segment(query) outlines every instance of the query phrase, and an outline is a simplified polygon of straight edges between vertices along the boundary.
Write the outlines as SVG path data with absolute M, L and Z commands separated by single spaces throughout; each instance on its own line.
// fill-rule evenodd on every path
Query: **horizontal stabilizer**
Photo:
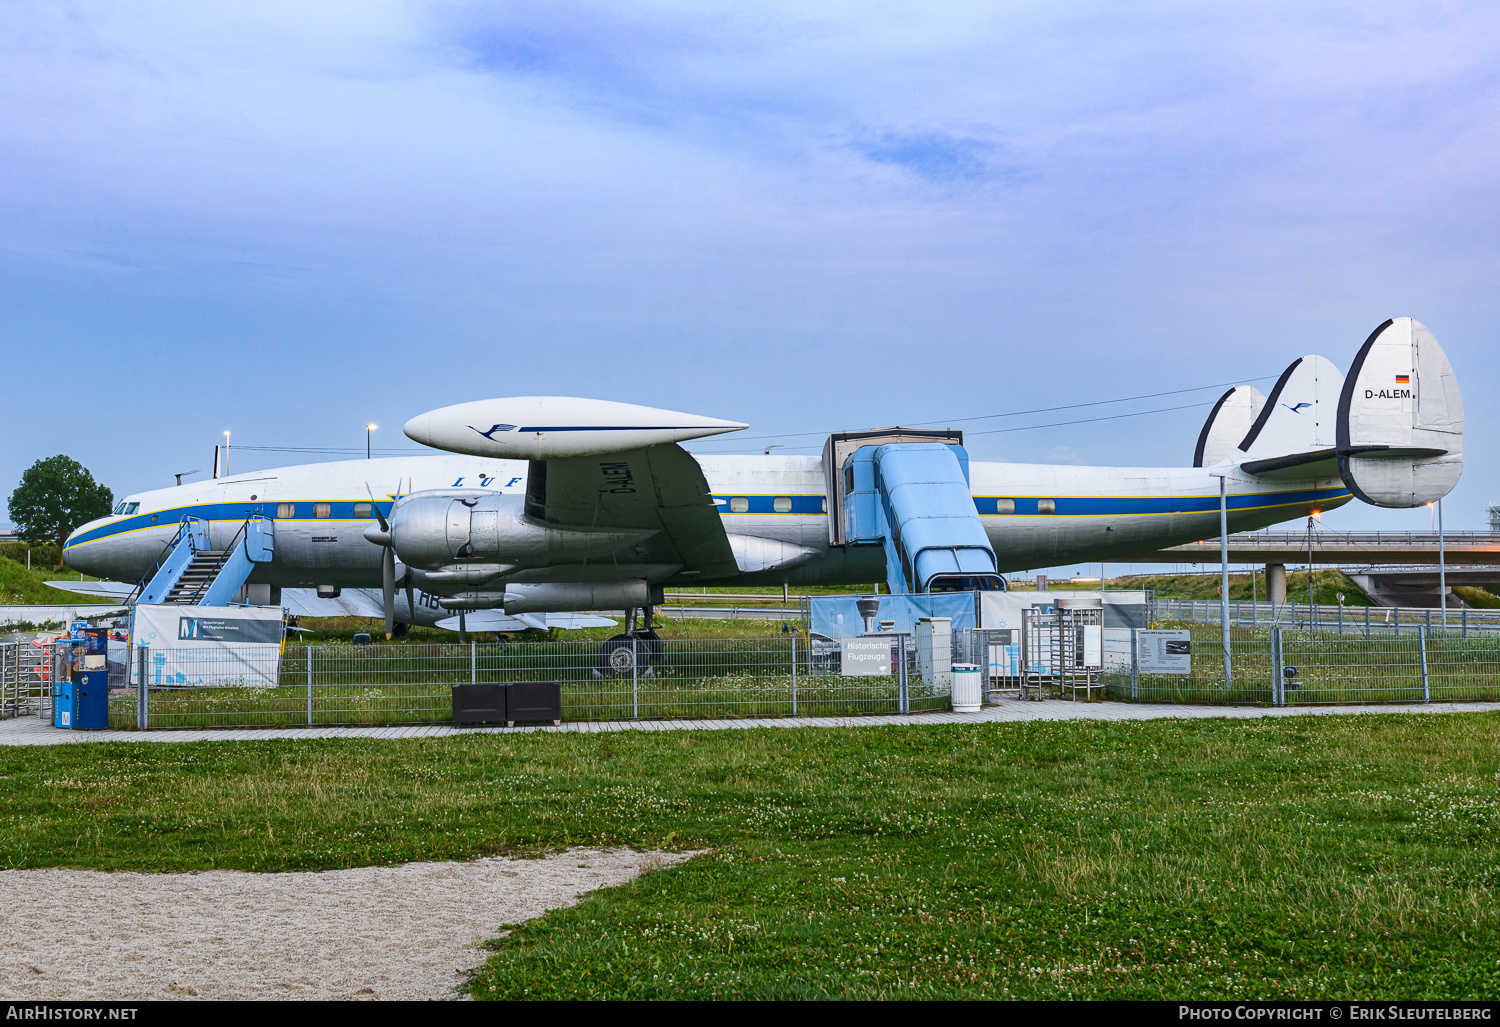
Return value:
M 1404 508 L 1424 505 L 1448 494 L 1461 476 L 1464 417 L 1461 395 L 1450 362 L 1430 330 L 1410 317 L 1401 317 L 1386 321 L 1371 334 L 1357 355 L 1340 396 L 1337 421 L 1338 468 L 1346 485 L 1361 499 L 1376 506 Z
M 1212 467 L 1233 457 L 1238 444 L 1250 430 L 1265 404 L 1265 395 L 1252 386 L 1236 386 L 1220 397 L 1204 424 L 1198 440 L 1193 463 L 1193 467 Z

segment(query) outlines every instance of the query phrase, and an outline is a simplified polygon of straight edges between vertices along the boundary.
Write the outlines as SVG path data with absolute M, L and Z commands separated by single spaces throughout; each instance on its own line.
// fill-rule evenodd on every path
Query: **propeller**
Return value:
M 395 552 L 389 524 L 373 497 L 373 493 L 366 481 L 367 491 L 384 540 L 382 544 L 382 591 L 385 637 L 389 641 L 394 634 L 396 577 L 395 572 Z M 408 597 L 410 597 L 410 583 L 408 575 Z

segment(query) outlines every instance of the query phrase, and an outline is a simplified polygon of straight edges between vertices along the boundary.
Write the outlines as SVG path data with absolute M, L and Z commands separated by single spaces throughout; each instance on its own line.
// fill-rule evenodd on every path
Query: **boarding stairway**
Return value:
M 824 448 L 824 465 L 830 488 L 830 536 L 836 546 L 882 545 L 885 555 L 887 585 L 893 594 L 951 591 L 998 591 L 1007 587 L 997 570 L 997 560 L 980 519 L 969 487 L 968 460 L 960 432 L 928 432 L 905 429 L 831 435 Z
M 213 549 L 208 523 L 196 517 L 184 517 L 175 537 L 165 546 L 152 571 L 143 577 L 130 601 L 145 604 L 212 606 L 229 605 L 241 590 L 256 564 L 269 562 L 274 554 L 274 522 L 253 514 L 240 527 L 227 546 L 220 550 Z

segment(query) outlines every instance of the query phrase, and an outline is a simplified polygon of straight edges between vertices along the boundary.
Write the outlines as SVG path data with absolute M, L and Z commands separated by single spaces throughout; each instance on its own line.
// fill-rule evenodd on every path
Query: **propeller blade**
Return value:
M 389 641 L 394 633 L 395 617 L 395 559 L 394 548 L 384 546 L 382 556 L 382 591 L 385 634 Z
M 369 494 L 374 512 L 382 532 L 389 532 L 389 526 L 375 499 L 374 501 L 373 493 L 367 481 L 366 484 L 367 494 Z

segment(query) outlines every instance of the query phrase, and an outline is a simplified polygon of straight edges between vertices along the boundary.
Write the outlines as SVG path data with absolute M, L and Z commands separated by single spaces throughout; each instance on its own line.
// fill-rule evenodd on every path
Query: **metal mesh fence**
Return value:
M 1292 705 L 1367 703 L 1400 703 L 1500 699 L 1500 634 L 1428 631 L 1424 623 L 1399 634 L 1393 630 L 1352 633 L 1270 625 L 1261 629 L 1231 626 L 1231 678 L 1225 684 L 1221 628 L 1199 622 L 1177 622 L 1176 627 L 1189 630 L 1193 639 L 1190 675 L 1143 674 L 1133 659 L 1131 668 L 1117 667 L 1108 675 L 1108 697 L 1156 702 Z
M 906 643 L 904 674 L 899 657 L 889 676 L 845 676 L 840 673 L 840 647 L 792 637 L 716 640 L 623 640 L 607 642 L 531 642 L 382 646 L 288 646 L 257 657 L 163 649 L 137 649 L 127 686 L 110 690 L 110 725 L 119 728 L 235 727 L 313 725 L 395 725 L 450 721 L 453 685 L 470 682 L 559 681 L 566 721 L 697 718 L 860 715 L 949 708 L 947 679 L 928 683 L 917 672 L 915 649 Z
M 946 675 L 924 680 L 911 638 L 893 642 L 892 675 L 843 676 L 840 643 L 789 636 L 758 639 L 508 643 L 380 646 L 289 646 L 250 656 L 186 650 L 135 650 L 128 673 L 110 676 L 109 726 L 126 729 L 425 724 L 451 721 L 453 685 L 469 682 L 559 681 L 566 721 L 864 715 L 949 709 L 950 693 Z M 1231 628 L 1231 677 L 1224 677 L 1220 628 L 1214 624 L 1178 622 L 1192 637 L 1190 672 L 1184 675 L 1144 674 L 1137 665 L 1134 634 L 1130 654 L 1108 653 L 1103 674 L 1106 698 L 1151 702 L 1279 705 L 1500 700 L 1500 634 L 1427 631 L 1343 634 L 1278 626 Z M 24 645 L 0 647 L 0 714 L 51 717 L 54 665 L 47 650 Z M 1016 687 L 1017 655 L 1009 633 L 976 631 L 954 635 L 953 658 L 988 668 L 990 702 Z
M 1268 628 L 1275 626 L 1342 635 L 1374 638 L 1384 633 L 1391 633 L 1401 637 L 1414 636 L 1420 630 L 1449 632 L 1464 637 L 1500 632 L 1500 610 L 1448 609 L 1445 627 L 1443 611 L 1435 607 L 1358 607 L 1339 605 L 1310 605 L 1303 603 L 1278 603 L 1231 600 L 1227 606 L 1231 625 L 1249 628 Z M 1185 600 L 1153 597 L 1149 604 L 1151 619 L 1159 621 L 1195 621 L 1218 624 L 1223 616 L 1220 600 Z

